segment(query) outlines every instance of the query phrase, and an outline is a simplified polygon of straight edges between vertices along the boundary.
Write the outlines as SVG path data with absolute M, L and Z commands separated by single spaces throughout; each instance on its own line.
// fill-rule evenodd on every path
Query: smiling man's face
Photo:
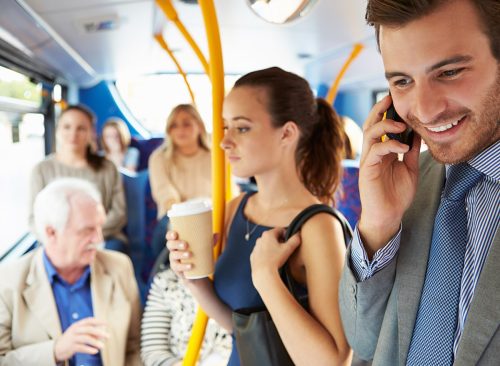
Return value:
M 381 26 L 380 31 L 380 48 L 395 107 L 404 120 L 423 138 L 434 158 L 442 163 L 455 163 L 468 160 L 499 139 L 500 101 L 500 82 L 499 63 L 492 54 L 488 38 L 481 28 L 477 13 L 470 1 L 458 0 L 447 3 L 429 15 L 400 27 Z

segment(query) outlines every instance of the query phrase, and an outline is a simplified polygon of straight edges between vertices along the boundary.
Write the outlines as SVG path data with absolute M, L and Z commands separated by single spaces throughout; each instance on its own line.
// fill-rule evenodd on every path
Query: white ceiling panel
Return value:
M 365 0 L 319 0 L 306 17 L 285 25 L 269 24 L 260 19 L 249 9 L 244 0 L 214 0 L 220 29 L 225 69 L 226 73 L 243 73 L 260 68 L 275 65 L 303 74 L 307 73 L 314 83 L 318 80 L 333 80 L 350 52 L 351 44 L 361 41 L 368 45 L 346 74 L 344 85 L 349 80 L 382 80 L 382 65 L 373 43 L 373 30 L 364 22 Z M 174 25 L 168 22 L 153 0 L 134 1 L 130 0 L 23 0 L 31 7 L 93 68 L 100 77 L 113 79 L 120 75 L 134 73 L 176 72 L 175 66 L 158 46 L 153 38 L 153 34 L 158 25 L 158 18 L 164 25 L 164 36 L 170 47 L 176 51 L 176 56 L 186 72 L 203 72 L 200 63 Z M 208 58 L 205 34 L 200 7 L 174 1 L 179 17 Z M 98 21 L 107 18 L 116 20 L 117 28 L 94 33 L 85 32 L 81 24 L 93 19 Z M 301 59 L 298 54 L 308 54 L 311 58 Z

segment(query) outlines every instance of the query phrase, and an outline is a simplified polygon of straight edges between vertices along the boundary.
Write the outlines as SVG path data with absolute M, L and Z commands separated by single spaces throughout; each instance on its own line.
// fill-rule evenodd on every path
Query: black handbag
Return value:
M 294 364 L 280 338 L 279 334 L 269 313 L 265 307 L 236 309 L 232 314 L 233 332 L 236 339 L 236 345 L 238 350 L 241 366 L 290 366 Z M 335 216 L 340 222 L 342 226 L 344 235 L 344 239 L 347 246 L 352 237 L 352 231 L 349 224 L 343 215 L 335 209 L 329 206 L 322 204 L 316 204 L 306 208 L 296 216 L 287 229 L 285 235 L 285 240 L 287 240 L 293 235 L 300 230 L 303 224 L 310 218 L 318 213 L 325 212 Z M 280 270 L 280 274 L 287 287 L 297 301 L 307 310 L 308 302 L 307 294 L 300 296 L 297 291 L 295 283 L 289 272 L 287 262 Z

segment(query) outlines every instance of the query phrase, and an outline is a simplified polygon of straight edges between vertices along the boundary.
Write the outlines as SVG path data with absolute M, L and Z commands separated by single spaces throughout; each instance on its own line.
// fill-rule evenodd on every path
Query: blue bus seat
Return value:
M 130 146 L 134 147 L 138 149 L 140 153 L 138 168 L 137 170 L 140 171 L 144 170 L 148 168 L 148 163 L 149 157 L 154 150 L 163 143 L 164 139 L 163 137 L 158 137 L 145 140 L 139 140 L 133 137 L 131 140 Z
M 157 208 L 155 203 L 152 198 L 149 180 L 149 171 L 145 170 L 135 173 L 123 170 L 121 174 L 124 186 L 127 206 L 127 224 L 124 230 L 129 240 L 130 250 L 130 256 L 132 260 L 141 293 L 141 297 L 144 301 L 147 289 L 145 287 L 149 276 L 149 272 L 154 262 L 152 255 L 150 246 L 153 230 L 156 224 Z
M 343 168 L 343 177 L 341 183 L 341 190 L 336 196 L 336 208 L 345 216 L 352 228 L 354 228 L 360 216 L 361 211 L 361 207 L 358 184 L 359 172 L 359 160 L 343 160 L 342 164 Z

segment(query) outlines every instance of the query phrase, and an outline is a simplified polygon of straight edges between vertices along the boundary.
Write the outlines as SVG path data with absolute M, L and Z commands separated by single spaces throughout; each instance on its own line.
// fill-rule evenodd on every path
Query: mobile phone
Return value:
M 387 133 L 387 137 L 390 139 L 394 139 L 400 142 L 408 145 L 411 150 L 413 139 L 414 133 L 412 128 L 407 125 L 407 129 L 400 133 Z M 396 111 L 392 102 L 390 106 L 386 112 L 386 118 L 399 122 L 405 123 L 403 119 L 399 115 Z

